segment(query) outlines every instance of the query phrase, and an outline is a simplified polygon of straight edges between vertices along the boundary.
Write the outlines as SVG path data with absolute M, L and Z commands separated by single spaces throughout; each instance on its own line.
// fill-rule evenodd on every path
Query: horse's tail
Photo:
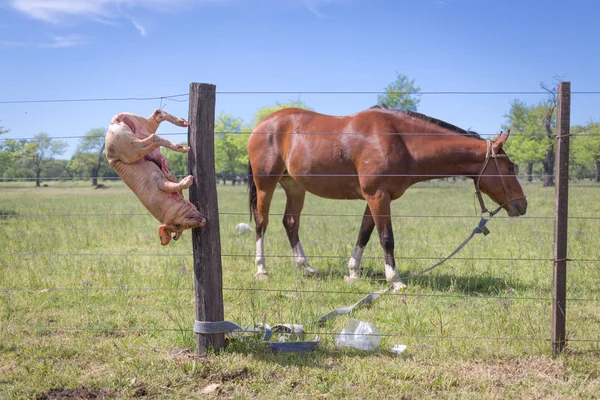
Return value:
M 257 210 L 257 191 L 255 183 L 253 177 L 252 165 L 248 161 L 248 190 L 249 200 L 250 222 L 254 217 Z

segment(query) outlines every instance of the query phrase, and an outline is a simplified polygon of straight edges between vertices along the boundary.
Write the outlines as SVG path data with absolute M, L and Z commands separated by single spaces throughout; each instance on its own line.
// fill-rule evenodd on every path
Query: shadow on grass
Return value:
M 404 358 L 382 348 L 378 348 L 372 351 L 363 351 L 346 347 L 337 349 L 316 346 L 316 350 L 304 353 L 290 352 L 276 352 L 269 348 L 267 342 L 247 340 L 245 341 L 233 341 L 229 343 L 225 351 L 231 353 L 245 354 L 263 362 L 275 363 L 283 367 L 288 366 L 295 366 L 327 369 L 331 369 L 333 363 L 351 358 L 358 358 L 362 359 L 374 357 L 379 359 L 390 358 Z
M 415 274 L 418 274 L 422 270 L 416 271 L 406 270 L 401 273 L 404 283 L 407 284 L 409 291 L 414 288 L 430 290 L 436 292 L 449 292 L 462 294 L 471 296 L 486 295 L 496 295 L 509 293 L 516 290 L 523 291 L 530 286 L 519 282 L 513 282 L 506 279 L 493 276 L 487 273 L 477 275 L 465 276 L 461 276 L 450 274 L 431 273 L 416 277 L 410 277 Z M 384 287 L 387 285 L 384 273 L 367 268 L 361 270 L 361 279 L 367 282 L 377 283 Z M 343 280 L 348 271 L 340 269 L 330 269 L 322 273 L 319 273 L 318 278 L 324 280 Z

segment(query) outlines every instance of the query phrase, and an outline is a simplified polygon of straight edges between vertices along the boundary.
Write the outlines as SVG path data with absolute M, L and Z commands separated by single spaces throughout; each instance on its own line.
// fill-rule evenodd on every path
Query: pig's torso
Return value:
M 140 201 L 156 219 L 163 223 L 165 222 L 165 215 L 171 208 L 177 205 L 183 205 L 186 201 L 180 192 L 170 193 L 165 192 L 159 189 L 159 183 L 165 180 L 164 174 L 160 169 L 157 164 L 144 158 L 134 163 L 130 164 L 123 163 L 119 160 L 114 160 L 110 162 L 111 166 L 134 193 Z

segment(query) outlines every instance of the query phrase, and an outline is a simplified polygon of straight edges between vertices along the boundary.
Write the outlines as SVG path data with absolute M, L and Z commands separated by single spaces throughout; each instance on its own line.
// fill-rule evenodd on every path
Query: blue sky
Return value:
M 312 91 L 377 92 L 394 80 L 397 71 L 410 77 L 425 92 L 499 91 L 504 92 L 539 92 L 541 80 L 553 86 L 557 75 L 572 83 L 573 92 L 600 91 L 600 26 L 597 22 L 600 3 L 590 0 L 559 1 L 405 0 L 0 0 L 0 102 L 19 100 L 143 97 L 156 97 L 188 93 L 190 82 L 216 83 L 218 92 L 245 91 L 286 91 L 292 94 L 217 94 L 217 112 L 225 111 L 249 121 L 257 109 L 275 102 L 302 99 L 318 112 L 339 115 L 351 114 L 376 104 L 377 94 L 299 94 Z M 0 124 L 12 131 L 3 137 L 29 138 L 42 131 L 52 136 L 80 136 L 92 128 L 106 127 L 114 114 L 126 111 L 146 115 L 161 105 L 160 100 L 54 103 L 0 104 Z M 518 97 L 531 104 L 542 100 L 542 95 L 490 95 L 424 94 L 418 111 L 487 135 L 498 131 L 513 98 Z M 572 94 L 572 125 L 600 120 L 600 94 Z M 165 110 L 186 118 L 189 104 L 166 100 Z M 159 132 L 183 132 L 172 140 L 185 140 L 185 129 L 164 125 Z M 78 141 L 73 138 L 69 152 L 63 157 L 70 157 Z

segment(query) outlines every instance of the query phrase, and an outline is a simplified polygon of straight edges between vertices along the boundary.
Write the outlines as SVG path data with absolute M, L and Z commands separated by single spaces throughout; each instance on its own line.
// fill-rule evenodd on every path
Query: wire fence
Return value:
M 357 136 L 355 135 L 366 136 L 409 136 L 432 137 L 440 137 L 447 136 L 447 134 L 441 133 L 415 132 L 381 132 L 373 133 L 356 131 L 358 132 L 309 132 L 253 132 L 250 130 L 241 130 L 239 131 L 214 131 L 215 135 L 219 136 L 230 135 L 340 135 Z M 0 137 L 0 141 L 16 141 L 23 140 L 30 141 L 51 140 L 74 139 L 95 139 L 104 138 L 106 135 L 74 135 L 56 136 L 47 136 L 43 138 L 35 137 L 27 137 L 23 138 L 17 137 Z M 525 137 L 530 139 L 551 138 L 556 138 L 557 135 L 520 133 L 511 131 L 511 137 Z M 159 136 L 177 136 L 188 135 L 186 130 L 181 132 L 161 132 Z M 600 136 L 600 133 L 586 132 L 581 132 L 573 135 L 575 137 Z M 475 136 L 475 132 L 467 131 L 463 136 Z
M 33 294 L 41 294 L 49 292 L 151 292 L 192 291 L 193 287 L 134 287 L 126 286 L 104 287 L 93 286 L 79 287 L 6 287 L 0 287 L 0 293 L 25 292 Z M 141 332 L 178 332 L 181 328 L 145 327 L 88 327 L 29 324 L 23 321 L 16 324 L 0 324 L 0 329 L 17 330 L 70 331 Z M 160 258 L 191 257 L 191 254 L 139 253 L 135 254 L 104 252 L 93 253 L 71 252 L 15 252 L 1 251 L 0 259 L 30 257 L 115 257 L 119 258 L 138 257 Z M 550 302 L 552 297 L 545 296 L 489 295 L 462 295 L 439 293 L 391 293 L 387 295 L 405 298 L 455 299 L 536 302 Z M 166 100 L 186 102 L 189 93 L 164 96 L 146 97 L 59 99 L 22 100 L 0 100 L 0 104 L 31 104 L 87 102 L 148 101 Z M 382 333 L 381 337 L 400 338 L 412 338 L 416 340 L 459 340 L 547 342 L 552 340 L 546 337 L 497 337 L 470 335 L 412 335 L 397 333 Z M 74 218 L 147 216 L 147 213 L 26 213 L 14 214 L 0 213 L 0 220 L 11 218 Z M 223 291 L 229 292 L 286 293 L 303 293 L 317 295 L 331 294 L 356 296 L 370 294 L 362 291 L 312 290 L 277 288 L 224 287 Z M 323 95 L 364 95 L 383 94 L 383 92 L 370 91 L 222 91 L 218 95 L 308 94 Z M 548 95 L 546 91 L 433 91 L 429 92 L 410 93 L 421 95 Z M 555 262 L 554 257 L 453 257 L 455 261 L 549 262 Z M 391 218 L 424 219 L 428 218 L 443 219 L 476 218 L 472 215 L 419 215 L 390 215 Z M 364 217 L 361 213 L 303 213 L 302 216 L 319 218 Z M 301 177 L 350 177 L 383 175 L 333 174 L 300 174 Z M 105 136 L 62 135 L 46 138 L 52 140 L 94 138 L 100 138 Z M 441 257 L 409 256 L 395 256 L 399 260 L 436 261 Z M 41 177 L 41 181 L 88 180 L 93 177 Z M 343 256 L 329 254 L 309 254 L 308 258 L 323 259 L 348 259 Z M 569 342 L 598 344 L 600 338 L 570 338 Z M 414 177 L 437 178 L 439 175 L 405 174 L 386 174 L 390 177 Z M 600 298 L 590 297 L 570 297 L 568 301 L 597 303 Z M 253 259 L 254 253 L 225 253 L 220 256 Z M 569 216 L 569 220 L 588 221 L 600 220 L 599 216 Z M 590 258 L 569 258 L 570 262 L 599 263 L 600 259 Z M 550 216 L 524 216 L 520 219 L 549 221 L 555 219 Z M 412 135 L 435 136 L 440 134 L 408 133 L 397 133 L 389 132 L 376 135 Z M 247 212 L 219 212 L 218 216 L 248 216 Z M 15 140 L 35 141 L 40 138 L 0 137 L 0 141 Z M 268 259 L 294 259 L 293 255 L 272 255 L 264 255 Z M 332 336 L 340 333 L 318 330 L 307 334 Z M 572 95 L 599 95 L 599 91 L 575 91 Z M 39 178 L 5 178 L 0 181 L 32 181 Z M 251 132 L 220 131 L 215 135 L 246 134 Z M 164 132 L 161 136 L 185 135 L 187 132 Z M 363 259 L 380 259 L 380 256 L 362 256 Z M 577 136 L 599 136 L 592 133 L 581 133 Z M 506 177 L 516 175 L 496 174 L 488 176 Z M 535 175 L 536 178 L 553 177 L 555 175 Z M 119 177 L 107 177 L 102 180 L 120 180 Z M 447 175 L 451 178 L 464 177 L 464 175 Z M 297 214 L 269 213 L 280 216 Z M 320 132 L 316 134 L 335 134 L 332 132 Z M 349 132 L 348 134 L 366 134 L 359 132 Z M 266 174 L 255 176 L 276 176 Z M 500 216 L 496 219 L 510 218 Z M 548 135 L 536 135 L 543 138 Z M 519 175 L 522 179 L 528 175 Z

